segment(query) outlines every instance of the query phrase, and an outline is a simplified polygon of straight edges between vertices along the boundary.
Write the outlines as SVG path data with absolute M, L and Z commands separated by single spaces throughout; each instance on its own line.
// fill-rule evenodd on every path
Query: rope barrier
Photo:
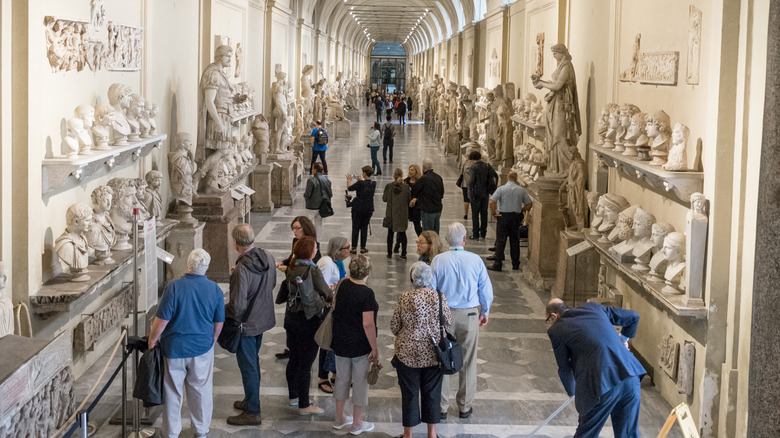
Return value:
M 29 335 L 28 337 L 32 338 L 33 336 L 30 313 L 28 306 L 23 302 L 20 301 L 18 305 L 15 308 L 15 321 L 18 325 L 19 331 L 19 335 L 23 336 L 22 332 L 21 317 L 20 313 L 22 308 L 26 309 L 25 310 L 26 317 Z
M 84 406 L 87 402 L 105 374 L 111 362 L 114 358 L 118 349 L 127 333 L 127 330 L 122 330 L 118 341 L 115 345 L 113 349 L 110 357 L 94 384 L 85 398 L 81 403 L 74 411 L 74 412 L 51 437 L 54 438 L 64 437 L 63 432 L 67 425 L 76 418 L 77 414 Z M 116 370 L 112 378 L 116 376 Z M 122 361 L 126 360 L 126 356 Z M 71 432 L 68 432 L 68 437 Z M 105 393 L 105 387 L 103 391 Z

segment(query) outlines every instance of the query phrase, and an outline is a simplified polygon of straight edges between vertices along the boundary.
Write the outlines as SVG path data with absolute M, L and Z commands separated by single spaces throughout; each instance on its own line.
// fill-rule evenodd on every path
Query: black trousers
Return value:
M 472 236 L 485 237 L 487 231 L 489 197 L 484 197 L 470 196 L 470 202 L 472 213 Z
M 394 233 L 391 229 L 388 229 L 387 238 L 387 254 L 390 255 L 392 254 L 392 249 L 394 241 L 394 235 L 396 235 L 396 241 L 401 247 L 401 254 L 405 256 L 407 253 L 407 239 L 406 232 L 398 232 Z
M 383 147 L 382 152 L 383 158 L 383 162 L 387 162 L 387 154 L 389 148 L 389 159 L 392 164 L 393 158 L 393 153 L 394 141 L 391 137 L 390 139 L 384 139 L 383 142 Z
M 504 254 L 507 238 L 509 239 L 510 253 L 513 267 L 518 267 L 520 264 L 519 228 L 522 223 L 523 213 L 500 213 L 497 219 L 496 233 L 497 237 L 495 246 L 496 250 L 495 255 L 495 266 L 501 266 L 504 259 Z
M 311 165 L 313 165 L 316 161 L 318 156 L 319 156 L 323 166 L 324 174 L 328 175 L 328 168 L 326 160 L 326 150 L 320 151 L 313 150 L 312 153 L 312 158 L 310 168 L 309 170 L 311 171 Z
M 360 248 L 366 248 L 368 233 L 368 228 L 373 212 L 360 212 L 353 209 L 352 214 L 352 247 L 357 248 L 359 238 L 360 240 Z
M 377 110 L 376 113 L 376 121 L 377 123 L 381 123 L 381 120 L 380 120 L 382 116 L 382 110 Z
M 412 223 L 416 234 L 418 236 L 422 233 L 421 216 L 420 210 L 416 208 L 409 208 L 409 219 Z
M 286 378 L 288 386 L 289 399 L 299 398 L 299 408 L 303 409 L 309 407 L 309 389 L 311 381 L 311 374 L 312 366 L 316 358 L 319 348 L 314 339 L 314 335 L 319 327 L 320 321 L 318 317 L 307 320 L 303 312 L 297 313 L 286 312 L 285 316 L 284 325 L 287 337 L 286 344 L 290 352 L 290 355 L 286 370 Z
M 393 357 L 391 364 L 395 367 L 402 395 L 402 423 L 404 427 L 414 427 L 422 421 L 427 424 L 435 424 L 439 422 L 441 414 L 439 405 L 441 399 L 442 373 L 438 366 L 423 368 L 410 368 L 403 364 L 397 357 Z

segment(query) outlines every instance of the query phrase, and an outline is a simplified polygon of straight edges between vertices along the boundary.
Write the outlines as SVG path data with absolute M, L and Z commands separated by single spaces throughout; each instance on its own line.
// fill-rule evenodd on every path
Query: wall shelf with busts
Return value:
M 537 139 L 544 141 L 545 137 L 545 126 L 536 124 L 526 120 L 522 119 L 518 115 L 514 115 L 509 118 L 515 123 L 515 127 L 518 127 L 529 134 L 531 136 Z
M 237 126 L 240 124 L 244 124 L 251 123 L 255 116 L 261 113 L 259 110 L 251 110 L 247 112 L 232 116 L 231 120 L 232 126 Z
M 703 191 L 703 172 L 695 171 L 666 171 L 657 166 L 650 165 L 648 161 L 639 161 L 630 156 L 624 156 L 619 152 L 591 144 L 590 147 L 597 159 L 603 161 L 607 166 L 616 168 L 620 174 L 642 186 L 658 193 L 686 207 L 690 207 L 690 197 L 694 193 Z
M 128 163 L 128 158 L 132 158 L 131 163 L 150 154 L 153 149 L 160 148 L 163 141 L 167 139 L 167 135 L 163 134 L 123 146 L 112 146 L 110 150 L 101 151 L 95 150 L 90 155 L 80 155 L 74 158 L 58 157 L 42 159 L 42 193 L 46 194 L 74 187 L 80 183 L 111 172 L 116 168 L 122 167 Z

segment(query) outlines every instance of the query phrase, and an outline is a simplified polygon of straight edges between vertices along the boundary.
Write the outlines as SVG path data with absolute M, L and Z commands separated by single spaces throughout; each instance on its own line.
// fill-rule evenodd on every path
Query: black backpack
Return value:
M 393 129 L 392 124 L 390 125 L 385 124 L 383 127 L 384 127 L 384 136 L 383 138 L 388 140 L 393 138 Z
M 326 145 L 328 142 L 328 137 L 327 133 L 324 129 L 320 127 L 318 130 L 316 139 L 318 145 Z

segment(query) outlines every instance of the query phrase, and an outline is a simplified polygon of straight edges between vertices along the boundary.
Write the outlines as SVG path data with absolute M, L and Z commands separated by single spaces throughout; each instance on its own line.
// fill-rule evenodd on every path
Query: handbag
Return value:
M 442 306 L 442 295 L 439 291 L 439 312 L 441 339 L 437 344 L 434 338 L 431 339 L 439 359 L 440 367 L 443 374 L 450 375 L 457 373 L 463 367 L 463 360 L 461 348 L 456 339 L 453 335 L 447 332 L 444 326 L 444 322 Z
M 315 333 L 314 338 L 315 342 L 324 350 L 331 350 L 332 338 L 333 315 L 335 308 L 336 298 L 335 294 L 331 306 L 331 311 L 326 315 L 319 327 Z M 335 289 L 337 292 L 339 286 L 344 279 L 341 279 Z
M 240 322 L 232 318 L 226 318 L 219 336 L 217 342 L 222 348 L 232 353 L 238 352 L 243 324 L 248 320 L 249 314 L 253 307 L 255 300 L 259 294 L 259 290 L 249 301 Z
M 369 385 L 373 385 L 377 383 L 379 375 L 379 371 L 383 368 L 381 364 L 377 363 L 371 363 L 371 366 L 369 370 L 366 375 L 366 380 Z
M 390 228 L 391 228 L 393 223 L 392 218 L 393 217 L 384 217 L 383 219 L 382 226 L 389 229 Z
M 462 188 L 464 178 L 463 174 L 461 174 L 456 181 L 456 186 L 460 188 Z
M 332 207 L 331 201 L 328 199 L 324 199 L 321 204 L 319 208 L 319 214 L 322 218 L 326 218 L 334 215 L 334 211 Z

